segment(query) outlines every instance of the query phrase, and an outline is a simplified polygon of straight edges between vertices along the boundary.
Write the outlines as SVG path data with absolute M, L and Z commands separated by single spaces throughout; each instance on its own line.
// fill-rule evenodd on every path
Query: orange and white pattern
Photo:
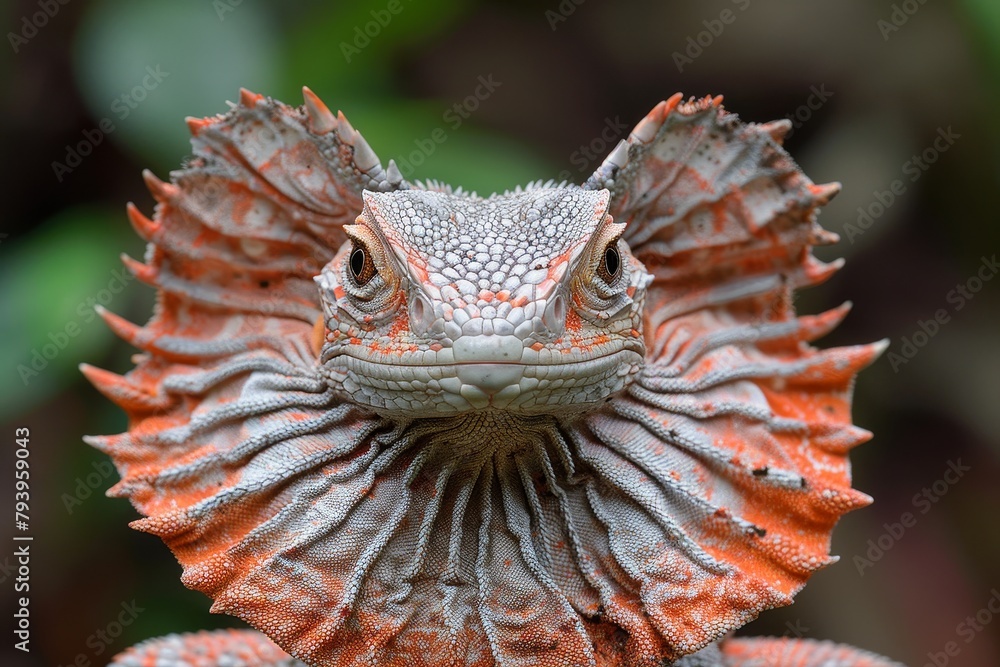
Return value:
M 837 239 L 816 224 L 816 211 L 838 188 L 812 184 L 779 145 L 787 124 L 745 125 L 712 98 L 682 102 L 679 95 L 656 106 L 583 186 L 547 183 L 484 199 L 434 183 L 407 183 L 391 161 L 386 169 L 342 114 L 334 115 L 307 89 L 305 105 L 297 109 L 246 91 L 228 115 L 190 121 L 194 156 L 166 182 L 146 174 L 158 207 L 150 219 L 130 205 L 128 217 L 149 246 L 144 263 L 125 260 L 137 277 L 158 289 L 156 312 L 144 327 L 102 311 L 111 329 L 140 350 L 135 368 L 123 376 L 85 366 L 92 383 L 129 413 L 129 431 L 87 440 L 113 458 L 122 478 L 110 493 L 127 497 L 144 516 L 132 526 L 162 536 L 184 567 L 183 582 L 213 598 L 213 610 L 241 616 L 293 656 L 313 666 L 390 665 L 656 665 L 695 653 L 772 607 L 788 604 L 813 571 L 830 563 L 830 532 L 840 516 L 871 501 L 850 486 L 849 450 L 871 436 L 850 423 L 854 375 L 880 353 L 882 344 L 820 350 L 809 344 L 835 327 L 848 308 L 798 318 L 791 305 L 792 290 L 824 281 L 840 265 L 818 262 L 810 248 Z M 822 660 L 784 656 L 777 645 L 732 642 L 726 653 L 750 665 L 751 656 L 774 655 L 774 665 L 820 665 Z M 542 247 L 541 237 L 555 237 L 522 268 L 502 256 Z

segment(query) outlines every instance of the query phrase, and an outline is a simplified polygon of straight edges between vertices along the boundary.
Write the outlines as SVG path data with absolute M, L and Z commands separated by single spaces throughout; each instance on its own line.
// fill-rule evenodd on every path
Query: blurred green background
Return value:
M 144 249 L 126 222 L 124 202 L 153 210 L 139 172 L 147 166 L 163 178 L 189 153 L 184 117 L 223 113 L 241 86 L 298 105 L 303 84 L 350 117 L 382 159 L 420 163 L 411 173 L 490 193 L 538 178 L 561 177 L 580 183 L 631 126 L 658 101 L 672 94 L 725 94 L 727 107 L 751 122 L 790 116 L 796 127 L 785 145 L 815 182 L 842 181 L 844 190 L 819 219 L 844 239 L 821 257 L 846 256 L 848 265 L 828 283 L 797 296 L 799 310 L 812 313 L 852 299 L 855 310 L 824 345 L 892 338 L 889 354 L 862 375 L 856 388 L 856 421 L 877 436 L 854 453 L 856 486 L 876 498 L 875 505 L 844 518 L 833 541 L 841 562 L 817 574 L 793 607 L 766 613 L 742 632 L 828 638 L 863 646 L 919 667 L 954 641 L 959 651 L 946 664 L 968 667 L 1000 665 L 1000 619 L 980 612 L 1000 587 L 1000 284 L 984 261 L 1000 251 L 997 204 L 1000 144 L 1000 4 L 996 0 L 811 2 L 748 0 L 669 2 L 397 0 L 400 11 L 381 27 L 390 3 L 203 1 L 152 2 L 35 0 L 4 3 L 6 49 L 2 64 L 3 222 L 0 229 L 0 410 L 4 471 L 13 469 L 15 427 L 30 426 L 32 436 L 33 652 L 25 657 L 4 641 L 0 663 L 34 665 L 105 664 L 112 654 L 151 635 L 238 624 L 234 619 L 208 614 L 209 600 L 179 584 L 179 567 L 158 539 L 126 528 L 136 515 L 127 502 L 102 496 L 115 479 L 102 455 L 80 443 L 81 434 L 123 431 L 124 417 L 85 383 L 76 369 L 81 360 L 124 373 L 132 353 L 92 316 L 95 301 L 138 323 L 150 315 L 152 290 L 121 278 L 120 252 L 140 257 Z M 11 546 L 0 548 L 3 633 L 12 613 Z M 142 611 L 108 643 L 98 636 L 132 600 Z M 473 95 L 483 78 L 496 88 L 456 123 L 454 107 Z M 953 484 L 932 485 L 957 461 L 969 469 Z M 0 477 L 3 508 L 11 505 L 13 474 Z M 428 154 L 419 150 L 439 127 L 447 137 Z M 888 529 L 908 511 L 916 523 L 900 532 Z M 942 308 L 948 319 L 935 329 L 926 323 Z M 13 521 L 4 520 L 0 536 L 9 545 Z

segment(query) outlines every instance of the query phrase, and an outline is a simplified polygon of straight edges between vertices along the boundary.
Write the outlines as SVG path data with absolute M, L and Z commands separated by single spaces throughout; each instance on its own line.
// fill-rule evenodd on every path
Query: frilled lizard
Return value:
M 101 311 L 112 330 L 143 352 L 125 377 L 84 366 L 88 379 L 129 414 L 129 431 L 87 440 L 113 458 L 123 479 L 108 493 L 128 497 L 144 517 L 132 526 L 163 537 L 184 568 L 183 583 L 214 598 L 212 610 L 238 615 L 260 630 L 173 636 L 143 644 L 117 658 L 116 665 L 298 664 L 280 648 L 310 666 L 633 665 L 774 666 L 889 665 L 877 656 L 822 642 L 724 638 L 763 610 L 788 604 L 813 571 L 831 562 L 830 532 L 840 515 L 871 501 L 850 487 L 847 451 L 871 435 L 851 424 L 850 401 L 854 375 L 881 352 L 883 343 L 823 350 L 808 345 L 844 318 L 847 306 L 816 316 L 795 316 L 791 290 L 823 281 L 841 265 L 818 262 L 810 247 L 837 240 L 815 222 L 816 211 L 839 187 L 812 184 L 780 146 L 789 123 L 743 124 L 714 98 L 661 101 L 581 186 L 540 182 L 485 198 L 437 183 L 407 183 L 391 160 L 385 169 L 362 136 L 307 89 L 299 109 L 247 91 L 227 115 L 189 120 L 195 156 L 166 183 L 145 173 L 158 208 L 151 220 L 129 205 L 129 219 L 149 245 L 145 263 L 124 259 L 136 276 L 159 290 L 155 315 L 143 328 Z

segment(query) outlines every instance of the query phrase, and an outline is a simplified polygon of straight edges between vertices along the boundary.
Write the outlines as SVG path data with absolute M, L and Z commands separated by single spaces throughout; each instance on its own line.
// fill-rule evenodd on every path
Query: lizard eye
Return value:
M 363 286 L 369 282 L 377 272 L 369 252 L 365 246 L 354 240 L 349 259 L 349 267 L 351 276 L 358 286 Z
M 597 272 L 600 277 L 609 285 L 617 279 L 621 271 L 621 257 L 617 247 L 617 239 L 609 244 L 605 250 Z

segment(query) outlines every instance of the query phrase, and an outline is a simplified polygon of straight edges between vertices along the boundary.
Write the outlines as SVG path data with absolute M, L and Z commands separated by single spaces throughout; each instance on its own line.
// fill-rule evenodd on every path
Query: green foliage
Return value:
M 968 15 L 969 26 L 978 38 L 978 46 L 983 50 L 987 64 L 995 81 L 1000 81 L 1000 42 L 997 38 L 1000 33 L 1000 4 L 993 0 L 963 0 L 961 4 Z
M 123 270 L 118 255 L 126 246 L 129 231 L 123 215 L 114 216 L 88 209 L 71 209 L 44 223 L 27 239 L 5 241 L 3 250 L 5 259 L 0 268 L 0 337 L 5 343 L 0 349 L 0 365 L 9 370 L 0 377 L 0 392 L 6 399 L 0 403 L 0 418 L 21 413 L 80 379 L 76 367 L 80 362 L 102 357 L 112 342 L 112 336 L 93 311 L 93 304 L 101 300 L 115 309 L 122 307 L 128 297 L 130 286 L 114 294 L 122 280 L 117 278 Z M 117 217 L 122 225 L 112 226 L 108 221 Z M 129 241 L 128 246 L 142 245 Z
M 154 169 L 174 169 L 188 152 L 188 134 L 182 119 L 188 116 L 207 116 L 227 110 L 225 99 L 236 100 L 240 86 L 265 92 L 275 90 L 285 75 L 280 36 L 261 5 L 245 1 L 220 19 L 211 2 L 142 3 L 108 0 L 92 6 L 83 20 L 76 40 L 74 60 L 78 85 L 93 119 L 110 118 L 117 128 L 109 136 Z M 167 75 L 150 90 L 147 67 L 158 68 Z

